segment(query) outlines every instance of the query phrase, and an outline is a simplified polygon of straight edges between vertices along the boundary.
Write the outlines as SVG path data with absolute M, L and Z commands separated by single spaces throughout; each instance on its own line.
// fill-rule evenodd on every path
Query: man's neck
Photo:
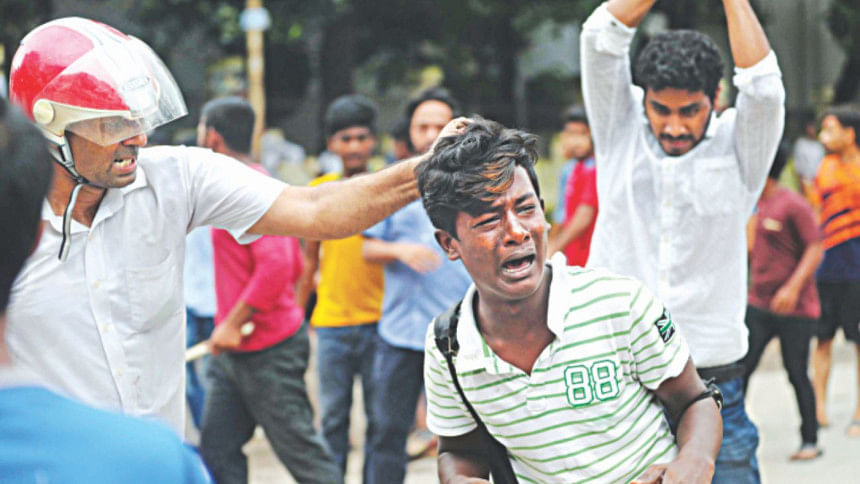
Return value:
M 540 286 L 534 294 L 525 299 L 516 301 L 494 301 L 476 294 L 478 301 L 473 308 L 479 329 L 485 341 L 501 359 L 530 374 L 535 361 L 546 346 L 550 344 L 554 337 L 547 324 L 547 314 L 550 284 L 552 277 L 551 269 L 546 268 Z
M 216 152 L 233 158 L 247 165 L 252 164 L 253 162 L 252 157 L 250 153 L 244 153 L 235 151 L 230 149 L 226 147 L 217 147 L 213 146 L 211 149 Z
M 86 226 L 91 226 L 100 204 L 106 193 L 106 189 L 84 184 L 79 193 L 72 214 L 73 219 Z M 55 215 L 62 216 L 69 202 L 69 198 L 77 183 L 64 168 L 55 163 L 55 172 L 52 187 L 47 197 L 52 210 Z
M 779 187 L 779 183 L 777 181 L 770 178 L 767 178 L 765 185 L 763 189 L 761 197 L 763 198 L 767 198 L 773 195 L 777 191 Z
M 349 171 L 345 169 L 343 173 L 343 178 L 350 178 L 350 177 L 366 173 L 368 172 L 366 165 L 364 168 L 357 169 L 353 170 L 349 170 Z

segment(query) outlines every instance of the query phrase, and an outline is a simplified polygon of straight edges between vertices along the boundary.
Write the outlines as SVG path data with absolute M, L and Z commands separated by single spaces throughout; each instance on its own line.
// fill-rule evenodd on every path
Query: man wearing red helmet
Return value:
M 118 409 L 130 414 L 156 416 L 181 433 L 184 423 L 183 372 L 184 316 L 181 286 L 185 233 L 205 224 L 227 229 L 240 241 L 251 241 L 255 234 L 291 235 L 315 239 L 343 237 L 366 228 L 417 197 L 413 169 L 423 158 L 416 158 L 369 176 L 315 187 L 291 187 L 256 172 L 230 158 L 197 148 L 175 147 L 144 148 L 147 131 L 187 114 L 181 92 L 167 69 L 147 45 L 108 26 L 82 18 L 64 18 L 39 26 L 24 38 L 13 59 L 10 78 L 10 97 L 48 137 L 55 164 L 55 180 L 43 206 L 44 238 L 13 286 L 7 337 L 12 358 L 66 394 L 93 405 Z

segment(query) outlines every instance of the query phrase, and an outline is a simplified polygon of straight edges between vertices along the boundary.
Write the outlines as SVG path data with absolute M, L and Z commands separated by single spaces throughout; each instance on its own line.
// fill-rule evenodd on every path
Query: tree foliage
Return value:
M 847 58 L 834 89 L 834 103 L 841 103 L 854 99 L 860 86 L 860 3 L 856 0 L 833 0 L 828 13 L 827 22 L 831 32 L 836 40 L 843 48 Z

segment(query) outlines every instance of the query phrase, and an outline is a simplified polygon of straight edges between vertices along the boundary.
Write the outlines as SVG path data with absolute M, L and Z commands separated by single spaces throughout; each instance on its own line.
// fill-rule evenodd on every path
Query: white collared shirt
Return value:
M 652 133 L 643 109 L 644 90 L 632 85 L 628 50 L 634 31 L 620 22 L 602 5 L 584 24 L 581 42 L 583 91 L 596 151 L 598 199 L 601 205 L 591 245 L 588 266 L 605 268 L 640 279 L 668 306 L 688 341 L 695 364 L 701 368 L 739 361 L 747 352 L 747 330 L 743 322 L 746 299 L 746 247 L 745 226 L 763 186 L 783 130 L 785 93 L 774 52 L 750 68 L 735 68 L 734 84 L 739 90 L 736 106 L 711 117 L 704 140 L 683 156 L 667 156 Z
M 667 379 L 679 376 L 689 358 L 688 346 L 661 305 L 639 281 L 604 271 L 567 266 L 563 254 L 553 256 L 546 324 L 555 337 L 537 358 L 528 374 L 499 357 L 485 341 L 476 323 L 473 308 L 476 292 L 473 284 L 464 297 L 456 333 L 460 349 L 454 360 L 459 384 L 490 433 L 508 449 L 513 469 L 521 482 L 562 483 L 579 482 L 629 482 L 652 464 L 672 461 L 678 449 L 654 392 Z M 428 405 L 427 426 L 438 435 L 450 437 L 464 435 L 477 426 L 453 384 L 446 360 L 435 344 L 432 323 L 427 334 L 425 354 L 425 383 Z
M 69 258 L 63 263 L 57 258 L 62 238 L 62 216 L 55 215 L 46 201 L 43 207 L 44 230 L 40 244 L 13 284 L 6 335 L 10 353 L 15 364 L 40 376 L 47 384 L 69 396 L 96 407 L 120 410 L 127 414 L 159 417 L 181 434 L 184 430 L 184 378 L 185 316 L 182 289 L 185 235 L 196 226 L 211 225 L 231 229 L 237 237 L 255 223 L 268 209 L 285 185 L 246 167 L 236 160 L 199 148 L 159 147 L 140 150 L 136 181 L 124 188 L 107 190 L 90 228 L 73 221 Z

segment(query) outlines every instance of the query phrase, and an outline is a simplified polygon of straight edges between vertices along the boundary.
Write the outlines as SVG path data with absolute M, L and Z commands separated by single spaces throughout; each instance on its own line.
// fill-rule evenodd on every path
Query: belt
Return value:
M 726 382 L 743 376 L 745 371 L 744 366 L 738 362 L 734 362 L 729 364 L 711 367 L 697 369 L 699 376 L 704 380 L 714 379 L 716 383 Z

